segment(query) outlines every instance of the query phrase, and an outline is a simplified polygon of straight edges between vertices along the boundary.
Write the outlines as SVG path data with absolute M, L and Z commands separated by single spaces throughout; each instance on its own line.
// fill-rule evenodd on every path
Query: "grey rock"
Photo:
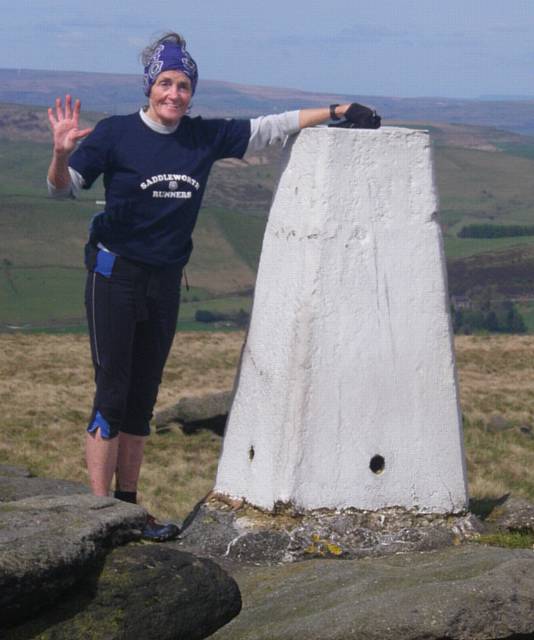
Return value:
M 492 433 L 496 433 L 511 429 L 513 428 L 513 424 L 502 416 L 497 414 L 492 416 L 488 422 L 486 426 L 486 431 Z
M 89 489 L 86 486 L 76 482 L 47 478 L 30 477 L 22 475 L 13 475 L 5 477 L 0 475 L 0 503 L 15 501 L 40 495 L 46 495 L 65 496 L 85 493 L 89 493 Z
M 166 545 L 130 545 L 113 551 L 89 573 L 73 595 L 65 599 L 52 610 L 36 619 L 9 630 L 9 640 L 25 640 L 29 638 L 44 640 L 128 640 L 136 638 L 144 640 L 198 640 L 208 637 L 238 614 L 241 608 L 241 596 L 236 582 L 214 563 L 170 548 Z
M 227 555 L 234 560 L 261 563 L 281 562 L 286 559 L 291 542 L 290 536 L 286 531 L 266 530 L 254 532 L 249 532 L 232 540 L 229 546 Z
M 205 555 L 218 558 L 226 556 L 231 544 L 239 535 L 235 527 L 235 514 L 229 509 L 211 509 L 201 502 L 182 524 L 182 531 L 178 544 L 186 547 L 194 553 L 201 553 Z
M 297 638 L 316 640 L 484 640 L 534 637 L 534 554 L 528 550 L 513 550 L 472 545 L 464 545 L 434 552 L 401 554 L 380 558 L 341 561 L 329 560 L 311 560 L 307 562 L 274 566 L 233 566 L 233 574 L 242 590 L 243 610 L 240 616 L 212 636 L 213 640 L 293 640 Z
M 40 608 L 49 605 L 74 584 L 102 554 L 114 546 L 139 537 L 139 531 L 146 519 L 146 512 L 141 507 L 112 499 L 96 497 L 89 494 L 74 494 L 62 496 L 39 495 L 15 501 L 0 503 L 0 609 L 1 613 L 0 626 L 19 621 Z
M 534 504 L 522 498 L 509 496 L 497 506 L 493 510 L 486 520 L 486 522 L 491 528 L 503 531 L 517 531 L 534 533 Z
M 0 477 L 26 477 L 28 478 L 32 476 L 29 470 L 23 467 L 14 466 L 10 465 L 0 465 Z
M 517 430 L 522 434 L 527 437 L 532 437 L 534 436 L 532 426 L 528 424 L 522 424 L 518 425 Z
M 180 544 L 194 553 L 202 553 L 211 557 L 263 563 L 292 562 L 315 557 L 354 558 L 436 549 L 472 538 L 484 528 L 473 514 L 444 515 L 415 513 L 398 508 L 385 509 L 377 512 L 350 510 L 339 512 L 324 510 L 301 513 L 285 512 L 267 513 L 244 503 L 230 505 L 213 496 L 195 510 L 185 521 Z
M 156 430 L 162 430 L 171 423 L 177 422 L 184 426 L 186 431 L 192 431 L 200 427 L 209 428 L 222 434 L 226 420 L 231 404 L 233 395 L 233 391 L 223 391 L 191 397 L 183 397 L 174 405 L 167 407 L 156 413 L 154 418 Z

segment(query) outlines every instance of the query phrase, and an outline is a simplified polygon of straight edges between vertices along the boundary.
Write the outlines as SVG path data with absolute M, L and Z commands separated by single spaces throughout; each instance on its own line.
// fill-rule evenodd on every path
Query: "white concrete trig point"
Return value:
M 426 132 L 387 127 L 377 131 L 319 128 L 304 130 L 286 147 L 283 170 L 274 199 L 264 239 L 252 315 L 217 476 L 215 491 L 270 511 L 280 501 L 304 510 L 352 508 L 374 510 L 395 506 L 438 513 L 461 512 L 467 503 L 463 446 L 441 235 L 435 213 L 437 209 L 429 137 Z

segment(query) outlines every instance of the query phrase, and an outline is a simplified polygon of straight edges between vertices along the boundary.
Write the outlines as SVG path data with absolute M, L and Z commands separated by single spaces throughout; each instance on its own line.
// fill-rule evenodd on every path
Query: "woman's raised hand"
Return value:
M 68 156 L 75 148 L 78 141 L 89 134 L 92 130 L 91 128 L 79 129 L 79 117 L 81 105 L 79 98 L 75 102 L 72 109 L 72 99 L 70 95 L 66 95 L 65 100 L 65 106 L 63 110 L 61 98 L 56 98 L 55 105 L 55 113 L 53 108 L 48 108 L 48 117 L 53 134 L 54 150 L 55 154 Z

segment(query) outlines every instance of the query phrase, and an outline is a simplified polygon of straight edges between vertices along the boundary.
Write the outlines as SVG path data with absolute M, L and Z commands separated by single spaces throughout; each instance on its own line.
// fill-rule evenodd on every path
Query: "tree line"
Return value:
M 497 299 L 493 298 L 494 293 L 490 287 L 475 292 L 469 299 L 468 305 L 456 306 L 451 302 L 451 314 L 454 333 L 467 335 L 481 332 L 504 333 L 527 333 L 527 326 L 516 305 L 510 300 Z
M 214 311 L 200 309 L 195 312 L 195 321 L 203 323 L 219 323 L 224 322 L 240 328 L 246 328 L 248 325 L 250 314 L 241 308 L 239 311 L 230 313 L 225 313 Z
M 489 239 L 506 237 L 529 236 L 534 235 L 534 225 L 499 225 L 486 223 L 484 224 L 472 224 L 464 226 L 458 233 L 458 237 L 463 238 L 480 238 Z

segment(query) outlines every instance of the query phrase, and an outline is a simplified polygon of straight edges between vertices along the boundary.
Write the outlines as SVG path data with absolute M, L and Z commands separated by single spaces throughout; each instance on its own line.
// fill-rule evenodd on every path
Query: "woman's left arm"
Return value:
M 350 120 L 353 116 L 354 111 L 357 115 L 362 107 L 355 103 L 350 104 L 343 104 L 320 108 L 308 108 L 276 114 L 258 117 L 251 120 L 251 131 L 247 151 L 258 151 L 276 142 L 283 142 L 287 136 L 295 134 L 301 129 L 321 124 L 333 120 L 340 120 L 345 117 Z

